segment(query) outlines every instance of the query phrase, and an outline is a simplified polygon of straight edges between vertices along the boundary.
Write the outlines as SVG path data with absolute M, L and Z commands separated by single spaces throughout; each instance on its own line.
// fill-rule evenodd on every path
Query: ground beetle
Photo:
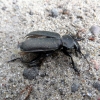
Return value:
M 70 57 L 72 62 L 73 69 L 79 74 L 79 70 L 76 67 L 72 58 L 71 53 L 73 52 L 69 52 L 73 50 L 74 50 L 77 56 L 79 53 L 82 57 L 83 55 L 86 60 L 87 60 L 83 54 L 82 54 L 79 43 L 76 41 L 78 41 L 74 36 L 67 34 L 69 35 L 64 35 L 61 37 L 58 33 L 46 31 L 32 31 L 34 32 L 30 32 L 27 36 L 26 34 L 27 39 L 23 42 L 21 43 L 20 47 L 21 51 L 31 53 L 29 52 L 34 53 L 38 53 L 38 56 L 34 59 L 32 61 L 28 62 L 23 61 L 23 59 L 21 58 L 17 58 L 10 61 L 13 61 L 17 59 L 19 59 L 23 62 L 27 63 L 31 66 L 35 66 L 36 65 L 41 64 L 41 60 L 42 60 L 47 56 L 50 54 L 51 54 L 58 50 L 62 51 L 65 55 Z

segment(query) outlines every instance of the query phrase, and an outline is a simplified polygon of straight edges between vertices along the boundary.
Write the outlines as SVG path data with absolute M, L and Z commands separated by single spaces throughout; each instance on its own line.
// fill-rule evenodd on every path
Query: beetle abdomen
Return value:
M 61 44 L 61 40 L 60 39 L 50 38 L 31 38 L 29 39 L 28 39 L 22 43 L 20 47 L 22 51 L 29 52 L 34 52 L 45 51 L 49 51 L 59 49 L 59 48 Z

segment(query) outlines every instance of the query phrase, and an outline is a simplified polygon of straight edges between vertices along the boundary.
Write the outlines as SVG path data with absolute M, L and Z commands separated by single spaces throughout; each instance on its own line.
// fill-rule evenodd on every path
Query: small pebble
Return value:
M 78 15 L 77 18 L 79 19 L 83 19 L 83 16 Z
M 90 31 L 93 35 L 98 36 L 96 35 L 100 34 L 100 27 L 96 25 L 92 26 L 91 25 Z
M 33 15 L 33 12 L 31 11 L 28 13 L 31 15 Z
M 8 82 L 11 83 L 13 82 L 13 79 L 11 77 Z
M 84 56 L 86 57 L 84 58 L 88 58 L 90 54 L 88 53 L 87 52 Z
M 53 8 L 51 11 L 51 16 L 54 17 L 58 17 L 59 13 L 57 9 Z
M 92 60 L 93 65 L 94 63 L 94 67 L 96 70 L 100 70 L 98 69 L 100 68 L 98 63 L 97 60 Z
M 14 5 L 16 6 L 13 6 L 14 11 L 18 11 L 19 10 L 19 6 L 18 5 Z
M 58 90 L 60 95 L 64 95 L 63 89 L 60 89 Z
M 43 77 L 48 76 L 45 72 L 43 73 L 41 73 L 40 76 Z
M 55 85 L 55 81 L 53 79 L 50 83 L 50 87 L 52 85 Z
M 93 87 L 96 88 L 100 93 L 100 84 L 98 82 L 94 82 L 96 83 L 93 83 Z
M 65 19 L 65 16 L 61 16 L 61 19 Z
M 13 0 L 13 4 L 16 4 L 17 2 L 17 0 Z
M 2 7 L 1 9 L 5 11 L 7 8 L 8 7 Z
M 100 78 L 98 78 L 98 81 L 100 81 Z
M 69 14 L 69 11 L 67 9 L 63 9 L 62 15 L 63 14 Z
M 98 97 L 97 100 L 100 100 L 100 97 Z
M 73 83 L 71 87 L 71 92 L 75 92 L 78 91 L 80 84 L 78 83 Z
M 95 39 L 95 37 L 94 36 L 90 36 L 88 39 L 92 41 L 96 40 Z
M 35 78 L 36 78 L 37 74 L 38 76 L 39 71 L 38 67 L 31 67 L 33 68 L 28 68 L 24 69 L 23 74 L 23 76 L 27 79 L 31 80 Z
M 4 50 L 0 50 L 0 53 L 4 52 L 2 51 Z
M 84 100 L 91 100 L 91 97 L 88 95 L 84 95 L 83 98 L 84 96 Z

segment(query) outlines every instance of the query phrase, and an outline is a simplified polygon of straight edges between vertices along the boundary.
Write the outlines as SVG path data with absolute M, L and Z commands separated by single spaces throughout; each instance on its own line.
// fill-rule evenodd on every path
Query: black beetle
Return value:
M 23 42 L 21 43 L 20 47 L 21 51 L 31 53 L 29 52 L 34 53 L 38 53 L 38 56 L 36 58 L 29 62 L 27 62 L 30 66 L 34 66 L 40 64 L 41 64 L 41 60 L 42 60 L 47 56 L 50 54 L 51 54 L 58 50 L 61 50 L 65 55 L 70 57 L 72 62 L 73 68 L 75 71 L 76 72 L 79 74 L 79 70 L 76 67 L 72 58 L 70 51 L 74 50 L 77 56 L 78 54 L 78 53 L 82 55 L 86 59 L 84 55 L 82 54 L 79 43 L 76 41 L 78 41 L 74 36 L 70 35 L 64 35 L 61 37 L 58 33 L 46 31 L 36 31 L 32 32 L 25 36 L 28 38 Z M 17 58 L 10 61 L 12 61 L 17 60 L 15 59 L 19 59 L 23 62 L 24 62 L 22 58 Z

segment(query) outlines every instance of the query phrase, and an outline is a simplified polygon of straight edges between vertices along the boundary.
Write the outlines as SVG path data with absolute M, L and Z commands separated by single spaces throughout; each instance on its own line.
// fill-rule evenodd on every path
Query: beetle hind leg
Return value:
M 12 59 L 8 61 L 7 62 L 7 63 L 17 61 L 15 60 L 20 60 L 21 62 L 26 64 L 31 67 L 39 67 L 41 65 L 43 58 L 42 54 L 40 52 L 35 58 L 30 61 L 24 60 L 23 57 L 19 57 Z

